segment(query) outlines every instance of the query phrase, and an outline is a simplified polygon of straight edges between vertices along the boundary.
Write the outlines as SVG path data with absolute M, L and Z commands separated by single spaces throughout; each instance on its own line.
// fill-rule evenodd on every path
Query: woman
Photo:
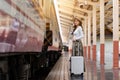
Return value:
M 75 56 L 83 56 L 83 48 L 81 40 L 82 39 L 84 35 L 83 35 L 82 22 L 77 18 L 74 19 L 74 24 L 73 37 L 73 51 L 72 55 Z

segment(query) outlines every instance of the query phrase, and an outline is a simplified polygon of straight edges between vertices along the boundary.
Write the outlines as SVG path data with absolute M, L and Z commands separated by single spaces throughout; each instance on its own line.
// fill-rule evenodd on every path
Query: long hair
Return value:
M 72 35 L 73 34 L 77 27 L 75 24 L 73 27 Z

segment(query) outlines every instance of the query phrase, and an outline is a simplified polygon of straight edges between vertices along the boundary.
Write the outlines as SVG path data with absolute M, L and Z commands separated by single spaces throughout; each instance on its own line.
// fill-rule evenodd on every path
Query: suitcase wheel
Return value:
M 71 73 L 71 78 L 74 74 L 75 73 Z

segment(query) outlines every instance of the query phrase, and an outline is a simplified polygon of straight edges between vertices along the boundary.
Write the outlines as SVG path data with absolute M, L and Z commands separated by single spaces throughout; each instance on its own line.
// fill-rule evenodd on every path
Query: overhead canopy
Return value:
M 97 15 L 96 14 L 97 18 L 97 34 L 99 34 L 100 26 L 100 0 L 57 0 L 56 3 L 56 4 L 58 8 L 59 15 L 60 21 L 61 27 L 60 25 L 62 32 L 61 30 L 61 35 L 64 37 L 62 38 L 64 43 L 68 43 L 68 42 L 70 38 L 69 35 L 70 37 L 70 32 L 72 29 L 73 19 L 75 16 L 79 17 L 84 23 L 85 18 L 87 18 L 89 13 L 92 13 L 93 7 L 93 5 L 97 7 L 97 11 L 96 9 Z M 112 15 L 112 0 L 104 0 L 105 4 L 105 29 L 107 29 L 111 31 L 112 33 L 112 25 L 113 21 L 112 18 L 113 20 Z M 119 2 L 120 4 L 120 1 Z

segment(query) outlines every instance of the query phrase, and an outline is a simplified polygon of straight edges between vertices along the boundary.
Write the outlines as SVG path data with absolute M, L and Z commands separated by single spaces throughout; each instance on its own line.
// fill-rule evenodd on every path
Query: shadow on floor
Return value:
M 72 75 L 71 78 L 71 80 L 83 80 L 83 76 L 79 75 Z

